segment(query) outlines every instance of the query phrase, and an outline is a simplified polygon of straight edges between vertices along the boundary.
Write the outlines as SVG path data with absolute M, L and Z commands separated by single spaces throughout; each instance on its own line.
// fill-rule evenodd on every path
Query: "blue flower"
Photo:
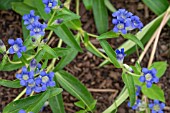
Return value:
M 27 113 L 25 110 L 21 109 L 18 113 Z M 34 113 L 32 112 L 27 112 L 30 113 Z
M 113 31 L 117 33 L 120 32 L 124 34 L 128 33 L 126 32 L 132 30 L 136 28 L 141 29 L 143 26 L 142 22 L 140 21 L 139 17 L 135 16 L 134 17 L 132 13 L 127 11 L 124 9 L 119 9 L 119 10 L 113 13 L 112 15 L 114 18 L 113 17 L 112 22 L 114 25 Z
M 45 5 L 45 11 L 46 13 L 50 13 L 52 8 L 53 8 L 58 4 L 56 0 L 43 0 L 43 2 Z
M 33 80 L 29 80 L 27 85 L 26 88 L 26 94 L 29 95 L 33 92 L 31 91 L 35 91 L 36 86 L 37 88 L 36 84 L 35 79 L 31 79 Z M 38 91 L 41 92 L 41 91 L 42 90 Z
M 53 81 L 54 73 L 55 72 L 51 72 L 47 74 L 45 71 L 41 71 L 40 73 L 40 77 L 39 82 L 41 81 L 42 89 L 42 91 L 44 91 L 48 88 L 46 87 L 54 87 L 55 86 L 55 82 Z
M 137 99 L 135 103 L 136 104 L 132 106 L 133 111 L 134 110 L 140 109 L 139 108 L 141 104 L 141 100 L 139 99 Z M 130 102 L 128 102 L 128 107 L 131 107 L 130 104 Z
M 139 96 L 141 89 L 141 87 L 136 85 L 136 96 Z
M 121 48 L 121 50 L 118 50 L 117 48 L 116 53 L 116 57 L 118 61 L 118 62 L 123 63 L 124 58 L 126 55 L 124 52 L 124 48 Z
M 26 14 L 23 16 L 24 24 L 25 25 L 27 25 L 26 29 L 27 28 L 29 31 L 31 27 L 32 29 L 32 25 L 34 22 L 38 22 L 39 18 L 39 16 L 35 16 L 35 12 L 36 11 L 32 10 L 31 9 L 30 14 Z
M 154 103 L 150 103 L 149 106 L 149 107 L 152 111 L 152 113 L 163 113 L 163 108 L 164 110 L 165 104 L 164 103 L 160 103 L 158 100 L 154 100 Z
M 156 75 L 157 72 L 156 69 L 152 68 L 154 69 L 148 70 L 147 68 L 143 68 L 142 71 L 143 75 L 142 76 L 141 75 L 139 79 L 141 83 L 142 82 L 145 82 L 148 88 L 150 88 L 151 87 L 153 83 L 158 83 L 159 81 L 159 79 Z
M 27 83 L 33 81 L 34 77 L 34 73 L 32 71 L 30 72 L 26 70 L 28 69 L 24 66 L 23 68 L 22 66 L 22 72 L 20 74 L 16 74 L 16 78 L 20 80 L 20 84 L 23 86 L 27 86 L 29 84 Z
M 21 53 L 26 51 L 26 48 L 23 44 L 23 42 L 21 38 L 17 38 L 14 42 L 14 39 L 9 39 L 8 42 L 11 46 L 9 49 L 9 53 L 12 54 L 17 53 L 17 55 L 19 58 L 23 55 Z
M 46 24 L 41 24 L 40 22 L 36 22 L 35 24 L 34 22 L 30 28 L 30 35 L 35 37 L 38 38 L 45 35 L 45 32 L 44 31 L 47 26 Z

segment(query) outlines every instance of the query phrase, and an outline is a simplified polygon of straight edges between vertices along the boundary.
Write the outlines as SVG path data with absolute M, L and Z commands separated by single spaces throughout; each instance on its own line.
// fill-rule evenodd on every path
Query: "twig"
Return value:
M 105 93 L 110 92 L 116 92 L 114 93 L 118 92 L 118 90 L 110 89 L 97 89 L 89 88 L 87 89 L 91 92 L 107 92 Z

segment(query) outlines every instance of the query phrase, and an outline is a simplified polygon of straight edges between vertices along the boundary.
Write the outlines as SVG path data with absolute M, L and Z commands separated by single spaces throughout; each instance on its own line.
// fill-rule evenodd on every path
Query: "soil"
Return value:
M 64 68 L 78 78 L 87 88 L 100 89 L 113 89 L 117 92 L 92 92 L 93 97 L 97 100 L 96 110 L 95 113 L 101 113 L 112 104 L 123 87 L 124 85 L 121 78 L 121 70 L 117 69 L 110 64 L 105 66 L 101 68 L 97 68 L 100 63 L 105 60 L 97 57 L 92 54 L 85 49 L 83 44 L 81 44 L 84 52 L 78 54 L 76 58 L 68 65 Z M 12 38 L 22 37 L 21 16 L 10 10 L 6 11 L 2 10 L 0 12 L 0 37 L 5 43 L 7 46 L 7 39 Z M 116 9 L 123 8 L 139 16 L 141 20 L 145 25 L 154 19 L 157 16 L 149 10 L 140 0 L 111 0 Z M 154 61 L 167 61 L 170 65 L 170 37 L 169 39 L 170 33 L 170 29 L 167 25 L 162 30 L 157 49 Z M 90 33 L 97 34 L 94 22 L 92 11 L 86 11 L 83 4 L 80 2 L 80 13 L 82 24 L 84 30 Z M 0 113 L 1 113 L 3 108 L 15 98 L 23 89 L 13 89 L 0 86 Z M 166 101 L 166 106 L 170 106 L 170 98 L 169 100 L 170 92 L 170 77 L 169 75 L 170 69 L 169 65 L 165 74 L 161 79 L 158 85 L 164 89 Z M 77 100 L 64 90 L 63 94 L 64 102 L 66 113 L 74 113 L 79 110 L 74 104 Z M 14 80 L 16 71 L 8 72 L 4 72 L 0 71 L 0 78 L 11 80 Z M 131 109 L 127 107 L 127 99 L 118 109 L 118 113 L 135 113 Z M 108 41 L 112 46 L 115 49 L 121 45 L 125 41 L 122 37 L 117 39 L 112 39 Z M 129 64 L 134 65 L 134 61 L 138 58 L 136 52 L 125 59 L 125 63 Z M 144 67 L 146 67 L 151 53 L 151 47 L 147 53 L 141 64 Z M 99 42 L 95 39 L 91 37 L 91 41 L 96 47 L 100 47 Z M 41 113 L 52 113 L 48 105 Z M 75 5 L 74 0 L 71 6 L 71 10 L 75 12 Z M 111 12 L 109 12 L 109 23 L 111 23 L 111 18 Z M 113 29 L 113 24 L 109 24 L 109 30 Z M 2 58 L 2 55 L 0 55 L 0 62 Z M 170 113 L 170 111 L 165 111 L 165 113 Z

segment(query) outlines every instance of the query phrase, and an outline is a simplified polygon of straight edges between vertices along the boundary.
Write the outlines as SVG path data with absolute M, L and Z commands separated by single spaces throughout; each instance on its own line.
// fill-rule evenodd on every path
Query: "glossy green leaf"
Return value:
M 25 65 L 23 63 L 15 64 L 8 63 L 4 65 L 3 69 L 0 69 L 2 71 L 12 71 L 20 68 Z
M 116 58 L 116 55 L 115 50 L 114 52 L 112 48 L 106 40 L 99 40 L 100 44 L 105 51 L 108 56 L 114 65 L 115 67 L 120 68 L 120 65 Z
M 20 81 L 19 80 L 9 81 L 11 80 L 0 79 L 0 85 L 3 86 L 11 88 L 21 88 L 23 86 L 20 85 Z
M 104 0 L 104 2 L 106 6 L 112 13 L 116 11 L 116 10 L 113 5 L 110 1 L 111 0 Z
M 21 15 L 28 14 L 30 13 L 30 10 L 34 10 L 36 15 L 37 13 L 38 15 L 37 9 L 36 9 L 33 7 L 31 7 L 21 2 L 13 2 L 12 4 L 12 8 L 13 10 Z
M 65 25 L 69 28 L 74 30 L 78 30 L 81 29 L 81 24 L 82 26 L 80 19 L 76 19 L 74 20 L 70 20 L 72 21 L 65 22 Z
M 149 67 L 150 69 L 155 68 L 157 71 L 156 76 L 160 78 L 162 75 L 163 77 L 163 73 L 164 74 L 166 70 L 168 65 L 167 66 L 167 62 L 162 62 L 164 61 L 160 62 L 155 62 Z
M 35 57 L 36 61 L 39 62 L 41 61 L 46 52 L 45 50 L 40 50 L 36 56 Z
M 107 31 L 108 29 L 108 12 L 106 7 L 104 3 L 104 0 L 93 0 L 93 11 L 95 23 L 98 33 L 101 34 Z
M 76 78 L 72 75 L 62 70 L 59 71 L 55 73 L 57 80 L 63 88 L 67 91 L 72 95 L 77 98 L 77 99 L 82 101 L 86 106 L 88 109 L 92 111 L 91 107 L 90 109 L 91 104 L 95 101 L 94 100 L 92 96 L 85 86 Z
M 48 45 L 44 45 L 43 48 L 46 52 L 53 56 L 53 58 L 57 58 L 58 56 L 56 52 L 49 46 Z
M 83 3 L 86 9 L 89 10 L 92 8 L 93 0 L 83 0 Z
M 133 76 L 128 74 L 123 73 L 122 76 L 123 82 L 124 82 L 126 87 L 128 90 L 129 95 L 130 99 L 130 105 L 133 106 L 134 105 L 136 101 L 136 97 L 135 86 L 133 78 Z
M 163 90 L 156 85 L 154 83 L 151 88 L 147 88 L 146 85 L 142 86 L 142 93 L 148 97 L 149 98 L 155 100 L 159 100 L 163 102 L 165 102 L 165 99 Z
M 34 2 L 36 1 L 33 0 L 25 0 L 22 2 L 31 7 L 37 8 L 36 7 Z
M 62 98 L 62 93 L 61 93 L 57 95 L 48 99 L 49 100 L 49 104 L 53 112 L 54 113 L 65 113 L 64 107 L 63 96 Z M 55 87 L 59 88 L 59 86 L 57 82 L 56 76 L 54 76 L 54 81 L 56 82 L 56 86 Z
M 89 40 L 89 38 L 87 34 L 85 32 L 84 37 L 84 44 L 87 50 L 94 54 L 95 55 L 101 58 L 102 57 L 99 50 L 97 49 L 96 48 Z
M 14 2 L 22 2 L 24 0 L 0 0 L 0 9 L 5 10 L 11 9 L 11 3 Z
M 98 37 L 96 38 L 100 40 L 101 39 L 115 38 L 118 38 L 119 36 L 119 34 L 112 31 L 110 31 L 102 34 Z
M 134 35 L 130 34 L 124 34 L 126 35 L 121 35 L 126 39 L 128 39 L 134 42 L 140 47 L 143 49 L 144 49 L 142 42 Z
M 45 6 L 43 2 L 41 1 L 43 0 L 36 0 L 36 2 L 34 2 L 35 5 L 41 17 L 45 20 L 49 20 L 51 16 L 50 12 L 48 15 L 45 11 Z
M 112 105 L 107 108 L 103 113 L 111 113 L 116 110 L 118 106 L 119 106 L 128 98 L 129 94 L 127 88 L 124 87 L 122 91 L 121 92 Z
M 33 113 L 38 113 L 40 111 L 44 104 L 47 99 L 52 97 L 62 92 L 62 89 L 59 88 L 55 89 L 57 88 L 53 88 L 51 89 L 50 89 L 43 93 L 35 95 L 36 96 L 33 96 L 22 99 L 14 101 L 9 104 L 3 109 L 3 113 L 18 113 L 19 110 L 23 109 L 27 111 L 27 112 L 30 111 L 35 112 Z
M 76 49 L 76 50 L 81 52 L 82 50 L 80 46 L 76 40 L 75 39 L 75 38 L 72 33 L 67 27 L 68 26 L 62 25 L 58 27 L 55 29 L 51 29 L 54 30 L 55 34 L 57 34 L 59 37 L 60 38 L 67 44 L 71 47 L 75 49 Z
M 82 101 L 79 101 L 74 103 L 77 107 L 84 109 L 85 109 L 85 105 Z

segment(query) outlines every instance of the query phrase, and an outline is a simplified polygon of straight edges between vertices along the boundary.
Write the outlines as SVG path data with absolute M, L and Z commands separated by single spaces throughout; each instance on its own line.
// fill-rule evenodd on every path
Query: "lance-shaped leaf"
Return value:
M 110 31 L 102 34 L 98 37 L 96 38 L 100 40 L 101 39 L 115 38 L 118 38 L 119 36 L 119 34 L 112 31 Z
M 18 80 L 11 81 L 9 80 L 0 79 L 0 85 L 3 86 L 11 88 L 21 88 L 23 86 L 20 85 L 20 81 Z
M 77 79 L 72 75 L 62 70 L 59 71 L 55 73 L 57 80 L 62 87 L 72 95 L 83 102 L 86 107 L 91 111 L 92 111 L 91 107 L 90 107 L 94 102 L 95 101 L 92 97 L 92 96 L 85 86 Z
M 89 10 L 92 8 L 93 0 L 83 0 L 83 3 L 86 9 Z

